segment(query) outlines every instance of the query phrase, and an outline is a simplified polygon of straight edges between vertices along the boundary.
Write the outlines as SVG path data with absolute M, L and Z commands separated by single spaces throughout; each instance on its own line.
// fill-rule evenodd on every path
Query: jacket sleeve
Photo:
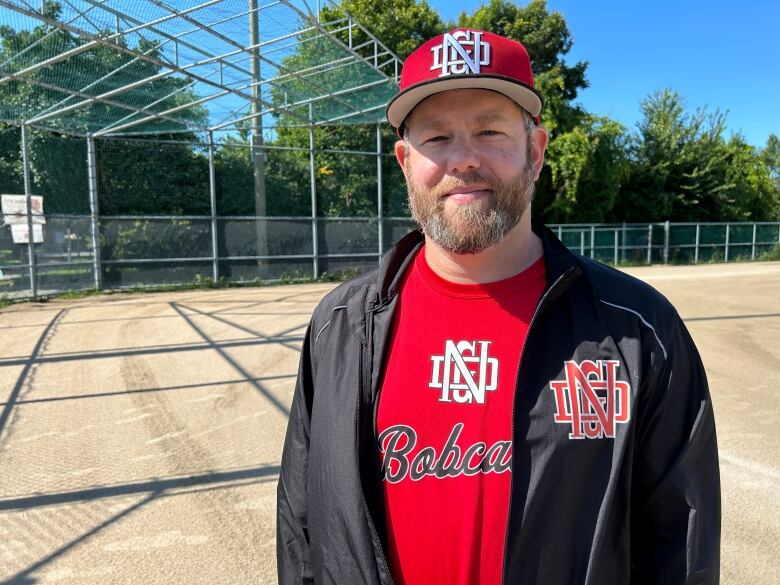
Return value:
M 277 561 L 278 581 L 280 585 L 297 585 L 314 583 L 310 563 L 310 546 L 307 522 L 306 495 L 306 482 L 309 446 L 310 416 L 313 393 L 313 377 L 311 353 L 311 338 L 312 322 L 307 329 L 302 348 L 298 374 L 291 407 L 281 463 L 277 492 Z
M 658 358 L 663 360 L 640 395 L 633 475 L 631 511 L 632 584 L 709 585 L 719 583 L 721 510 L 719 468 L 714 418 L 707 380 L 699 354 L 680 317 L 674 312 L 673 335 L 657 339 L 663 346 Z

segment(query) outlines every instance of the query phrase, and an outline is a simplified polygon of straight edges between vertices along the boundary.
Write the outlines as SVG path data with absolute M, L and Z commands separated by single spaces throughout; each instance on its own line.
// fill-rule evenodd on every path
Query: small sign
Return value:
M 25 223 L 24 225 L 15 224 L 11 226 L 13 242 L 17 244 L 29 244 L 29 232 L 28 227 Z M 33 243 L 44 243 L 43 232 L 43 226 L 38 224 L 33 224 Z
M 27 199 L 26 195 L 15 195 L 3 194 L 0 198 L 0 203 L 2 208 L 3 220 L 6 225 L 27 225 Z M 43 214 L 43 196 L 32 196 L 31 197 L 32 224 L 45 224 L 46 220 Z

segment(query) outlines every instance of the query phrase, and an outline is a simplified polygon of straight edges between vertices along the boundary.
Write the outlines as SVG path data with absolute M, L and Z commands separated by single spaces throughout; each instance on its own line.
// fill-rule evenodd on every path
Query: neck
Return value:
M 493 246 L 476 254 L 457 254 L 444 249 L 436 244 L 426 235 L 425 240 L 426 261 L 434 272 L 446 280 L 453 282 L 467 284 L 477 284 L 493 282 L 514 276 L 529 267 L 543 255 L 542 240 L 531 230 L 530 205 L 516 226 L 499 242 Z

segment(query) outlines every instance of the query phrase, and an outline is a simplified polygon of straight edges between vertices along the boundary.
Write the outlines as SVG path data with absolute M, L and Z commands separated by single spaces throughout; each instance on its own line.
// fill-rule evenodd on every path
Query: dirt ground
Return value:
M 314 305 L 333 284 L 302 285 L 158 294 L 116 295 L 10 306 L 0 311 L 0 581 L 12 583 L 210 583 L 275 583 L 274 523 L 276 482 L 281 448 L 302 337 Z M 722 584 L 780 584 L 780 434 L 775 418 L 780 410 L 780 263 L 744 264 L 627 269 L 668 295 L 684 318 L 700 350 L 710 379 L 719 436 L 724 509 Z

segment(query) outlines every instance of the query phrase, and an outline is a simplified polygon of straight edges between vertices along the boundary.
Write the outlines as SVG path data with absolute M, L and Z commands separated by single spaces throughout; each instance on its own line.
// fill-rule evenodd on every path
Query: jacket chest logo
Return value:
M 555 423 L 571 425 L 570 439 L 583 439 L 614 438 L 616 424 L 628 422 L 630 415 L 630 385 L 626 382 L 617 380 L 618 360 L 586 360 L 578 364 L 574 361 L 564 361 L 566 375 L 566 379 L 549 382 L 556 401 L 556 413 L 554 419 Z
M 496 390 L 498 377 L 498 360 L 487 355 L 491 341 L 460 341 L 456 343 L 450 340 L 446 340 L 444 355 L 431 355 L 432 367 L 432 375 L 428 387 L 441 390 L 440 402 L 472 403 L 485 404 L 486 392 Z

